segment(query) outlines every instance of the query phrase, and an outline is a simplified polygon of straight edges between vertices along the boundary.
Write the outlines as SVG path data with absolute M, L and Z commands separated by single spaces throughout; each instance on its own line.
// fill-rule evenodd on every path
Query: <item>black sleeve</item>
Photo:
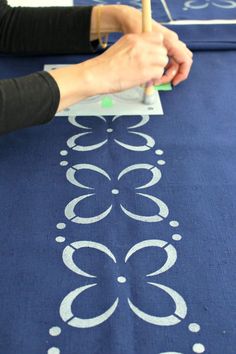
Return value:
M 40 7 L 36 8 L 24 7 L 11 7 L 7 5 L 6 0 L 0 0 L 0 52 L 4 53 L 23 54 L 65 54 L 88 53 L 94 53 L 98 46 L 98 40 L 90 41 L 90 28 L 91 14 L 93 6 L 57 7 Z
M 0 52 L 4 53 L 23 54 L 53 54 L 88 53 L 95 52 L 98 46 L 98 40 L 90 42 L 90 26 L 92 6 L 81 7 L 49 8 L 12 8 L 8 6 L 6 0 L 0 0 Z M 53 118 L 57 110 L 60 99 L 60 93 L 57 83 L 49 73 L 43 71 L 34 74 L 19 78 L 4 80 L 0 80 L 0 134 L 10 132 L 18 129 L 48 122 Z
M 59 105 L 60 95 L 59 89 L 55 80 L 49 73 L 43 71 L 19 78 L 3 80 L 0 81 L 0 135 L 6 133 L 22 128 L 45 123 L 49 122 L 54 116 Z

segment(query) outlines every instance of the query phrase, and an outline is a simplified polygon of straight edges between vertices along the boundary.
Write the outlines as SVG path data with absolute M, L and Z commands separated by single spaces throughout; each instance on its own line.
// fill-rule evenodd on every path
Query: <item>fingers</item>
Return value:
M 172 81 L 175 77 L 177 74 L 179 70 L 179 64 L 175 62 L 175 61 L 171 59 L 168 65 L 164 74 L 161 79 L 161 84 L 164 84 L 172 82 Z
M 189 51 L 186 49 L 186 51 L 182 45 L 181 46 L 177 46 L 172 48 L 171 52 L 172 56 L 171 55 L 172 63 L 176 63 L 175 65 L 176 69 L 178 65 L 178 70 L 175 77 L 171 79 L 173 79 L 173 85 L 177 85 L 181 82 L 187 79 L 189 75 L 193 61 L 192 59 L 192 55 L 191 51 L 189 55 Z
M 189 60 L 184 62 L 179 65 L 179 69 L 177 74 L 173 80 L 173 82 L 172 82 L 174 86 L 178 85 L 178 84 L 187 79 L 188 76 L 191 69 L 192 64 L 192 60 Z

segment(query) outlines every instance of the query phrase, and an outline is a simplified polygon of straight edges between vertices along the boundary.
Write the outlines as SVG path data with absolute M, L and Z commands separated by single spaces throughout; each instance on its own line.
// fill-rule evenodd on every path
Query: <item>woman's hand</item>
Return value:
M 166 48 L 163 44 L 163 35 L 160 33 L 141 33 L 139 34 L 127 34 L 121 37 L 116 43 L 111 46 L 103 53 L 95 58 L 88 61 L 87 66 L 90 61 L 90 75 L 94 77 L 94 85 L 97 85 L 97 93 L 110 93 L 119 92 L 145 83 L 151 80 L 159 82 L 163 76 L 165 68 L 169 61 Z
M 170 30 L 159 24 L 153 19 L 153 25 L 152 32 L 158 35 L 161 33 L 164 37 L 163 44 L 167 49 L 169 58 L 169 62 L 164 75 L 160 80 L 156 80 L 154 84 L 166 83 L 172 81 L 173 85 L 177 85 L 188 77 L 192 65 L 193 59 L 192 61 L 193 54 L 186 46 L 182 41 L 180 41 L 176 33 Z M 116 20 L 121 30 L 124 34 L 131 33 L 142 33 L 142 13 L 137 9 L 133 7 L 126 5 L 116 5 Z
M 60 103 L 57 111 L 59 111 L 88 97 L 104 94 L 119 92 L 145 83 L 151 80 L 158 81 L 162 78 L 165 68 L 168 62 L 167 50 L 163 44 L 163 34 L 142 33 L 140 34 L 126 34 L 99 56 L 85 61 L 81 63 L 60 68 L 49 72 L 57 83 L 60 91 Z

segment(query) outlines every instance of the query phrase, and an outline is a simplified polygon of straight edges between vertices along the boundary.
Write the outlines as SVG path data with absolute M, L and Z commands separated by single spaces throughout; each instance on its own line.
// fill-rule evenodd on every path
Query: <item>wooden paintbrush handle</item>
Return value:
M 142 31 L 145 32 L 152 32 L 152 15 L 151 4 L 151 0 L 142 0 Z M 154 87 L 153 86 L 152 81 L 149 81 L 146 85 L 145 90 L 145 94 L 147 95 L 151 95 L 155 93 Z

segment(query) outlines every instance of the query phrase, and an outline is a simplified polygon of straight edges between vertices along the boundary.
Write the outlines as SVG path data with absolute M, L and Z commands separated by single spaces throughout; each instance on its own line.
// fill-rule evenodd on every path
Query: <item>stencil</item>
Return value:
M 143 88 L 138 86 L 121 92 L 110 94 L 98 95 L 88 98 L 57 113 L 56 116 L 81 115 L 86 116 L 90 116 L 94 114 L 99 115 L 105 116 L 120 115 L 163 115 L 163 111 L 160 99 L 159 93 L 155 91 L 156 98 L 154 104 L 150 105 L 145 105 L 142 101 L 144 92 Z M 67 66 L 69 65 L 45 65 L 44 70 L 48 71 L 60 67 Z

